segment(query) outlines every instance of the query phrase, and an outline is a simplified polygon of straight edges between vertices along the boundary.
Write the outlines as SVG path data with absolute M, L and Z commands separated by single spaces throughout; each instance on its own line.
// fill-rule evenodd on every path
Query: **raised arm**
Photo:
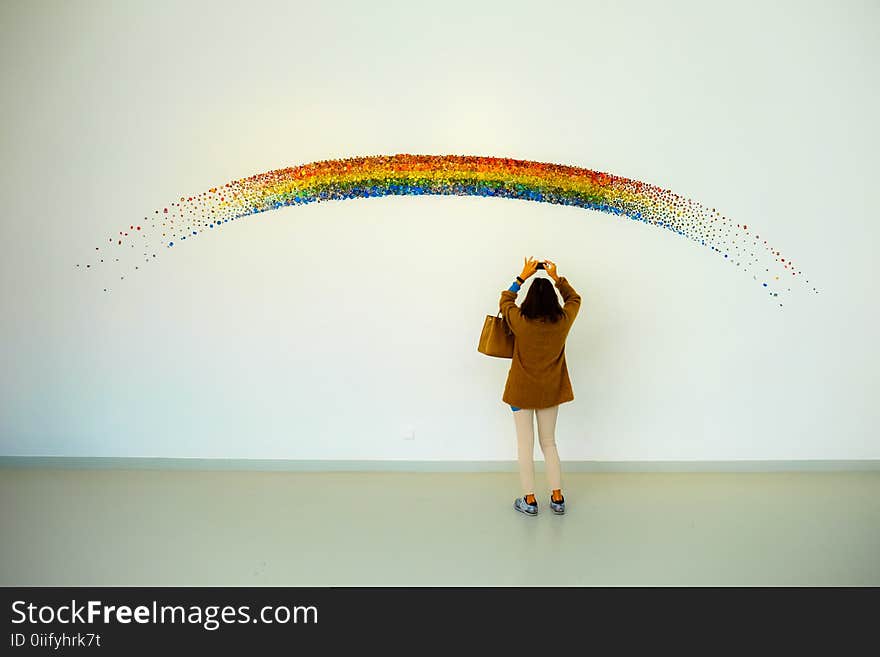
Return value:
M 570 325 L 578 314 L 581 303 L 581 296 L 571 287 L 566 278 L 558 275 L 556 265 L 553 261 L 545 260 L 545 269 L 548 275 L 553 279 L 563 298 L 563 309 Z
M 561 294 L 564 302 L 563 309 L 568 319 L 569 323 L 573 322 L 579 311 L 581 303 L 581 296 L 574 290 L 565 277 L 556 277 L 555 283 Z
M 519 325 L 522 320 L 521 312 L 515 302 L 520 286 L 519 281 L 514 281 L 510 288 L 501 292 L 501 297 L 499 303 L 499 308 L 503 317 L 515 336 Z

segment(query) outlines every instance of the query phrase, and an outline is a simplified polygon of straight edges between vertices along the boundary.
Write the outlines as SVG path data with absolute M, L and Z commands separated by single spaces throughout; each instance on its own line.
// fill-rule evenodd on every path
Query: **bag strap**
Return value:
M 509 335 L 513 335 L 512 329 L 511 329 L 506 320 L 505 321 L 503 317 L 500 317 L 502 320 L 505 332 L 505 333 Z M 495 317 L 498 319 L 501 314 L 500 308 L 499 311 L 496 315 Z

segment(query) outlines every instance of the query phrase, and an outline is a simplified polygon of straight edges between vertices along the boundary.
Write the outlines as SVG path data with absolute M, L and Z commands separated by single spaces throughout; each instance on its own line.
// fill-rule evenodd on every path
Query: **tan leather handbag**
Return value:
M 499 310 L 496 316 L 487 315 L 483 327 L 478 346 L 478 351 L 489 356 L 504 358 L 512 358 L 514 347 L 514 335 Z

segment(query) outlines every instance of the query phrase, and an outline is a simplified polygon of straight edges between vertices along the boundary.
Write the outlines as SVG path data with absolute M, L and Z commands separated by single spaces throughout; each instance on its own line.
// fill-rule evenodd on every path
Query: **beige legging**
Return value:
M 518 446 L 518 460 L 521 486 L 523 495 L 535 492 L 534 473 L 534 419 L 536 414 L 540 446 L 545 460 L 547 480 L 550 490 L 562 488 L 561 481 L 561 466 L 555 439 L 555 430 L 559 404 L 548 408 L 536 409 L 529 409 L 523 408 L 513 412 L 516 427 Z

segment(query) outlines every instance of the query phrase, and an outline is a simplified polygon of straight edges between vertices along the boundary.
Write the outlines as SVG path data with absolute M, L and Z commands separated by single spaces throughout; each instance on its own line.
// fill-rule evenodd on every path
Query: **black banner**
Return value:
M 260 648 L 321 649 L 348 648 L 383 639 L 392 643 L 407 635 L 415 640 L 412 652 L 476 636 L 519 641 L 534 631 L 555 643 L 570 639 L 580 642 L 612 637 L 625 643 L 651 636 L 671 637 L 677 633 L 719 631 L 729 640 L 754 634 L 767 638 L 791 628 L 788 640 L 833 628 L 833 622 L 845 614 L 848 640 L 854 639 L 861 626 L 859 619 L 877 611 L 877 589 L 717 588 L 562 587 L 460 588 L 422 587 L 402 588 L 314 587 L 168 588 L 73 587 L 57 588 L 1 588 L 5 631 L 2 654 L 148 654 L 214 650 L 250 652 Z

